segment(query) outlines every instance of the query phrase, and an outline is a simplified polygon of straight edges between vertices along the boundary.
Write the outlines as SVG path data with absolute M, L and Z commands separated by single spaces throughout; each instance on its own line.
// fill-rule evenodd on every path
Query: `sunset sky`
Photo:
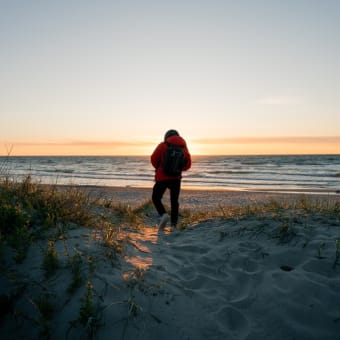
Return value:
M 87 155 L 150 154 L 169 128 L 176 128 L 187 141 L 190 151 L 194 154 L 247 154 L 340 153 L 340 0 L 251 0 L 245 1 L 160 0 L 90 1 L 84 0 L 0 1 L 0 155 L 60 155 Z

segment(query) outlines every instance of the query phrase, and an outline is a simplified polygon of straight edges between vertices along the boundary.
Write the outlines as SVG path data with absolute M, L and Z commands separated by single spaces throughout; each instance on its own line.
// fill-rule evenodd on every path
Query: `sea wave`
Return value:
M 295 156 L 194 156 L 192 167 L 188 172 L 183 173 L 183 187 L 197 186 L 203 188 L 213 187 L 224 188 L 269 189 L 288 188 L 321 190 L 340 191 L 339 179 L 340 175 L 340 155 L 324 156 Z M 0 157 L 0 169 L 6 169 L 2 173 L 7 175 L 18 176 L 30 175 L 40 181 L 46 183 L 57 182 L 61 184 L 67 184 L 71 183 L 82 185 L 87 184 L 91 185 L 118 186 L 153 186 L 154 171 L 147 156 L 102 157 L 63 157 Z

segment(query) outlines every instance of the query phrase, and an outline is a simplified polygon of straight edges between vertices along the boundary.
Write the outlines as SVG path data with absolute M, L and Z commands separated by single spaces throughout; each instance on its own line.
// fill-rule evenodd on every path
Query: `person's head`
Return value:
M 165 134 L 164 139 L 165 142 L 167 138 L 171 136 L 179 136 L 179 134 L 177 130 L 172 129 L 168 130 Z

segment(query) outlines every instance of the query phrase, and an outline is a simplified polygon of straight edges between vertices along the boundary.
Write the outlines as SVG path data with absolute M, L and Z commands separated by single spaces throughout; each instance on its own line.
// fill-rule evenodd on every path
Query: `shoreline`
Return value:
M 229 187 L 225 187 L 207 186 L 208 187 L 200 186 L 187 186 L 182 184 L 181 191 L 190 191 L 199 192 L 203 191 L 222 192 L 244 192 L 267 193 L 289 193 L 300 194 L 331 195 L 340 195 L 340 190 L 336 189 L 332 190 L 325 188 L 268 188 L 264 189 L 256 188 Z M 153 186 L 113 185 L 89 184 L 55 184 L 57 186 L 77 187 L 86 188 L 97 188 L 110 189 L 114 188 L 131 190 L 147 190 L 152 191 Z M 54 184 L 41 184 L 48 186 L 53 186 Z
M 335 201 L 339 200 L 340 195 L 322 192 L 318 193 L 289 191 L 266 191 L 244 190 L 200 190 L 192 188 L 182 188 L 179 199 L 180 209 L 207 210 L 219 208 L 222 206 L 245 206 L 253 204 L 257 204 L 272 200 L 295 200 L 304 197 L 313 200 L 326 200 Z M 152 188 L 140 187 L 96 186 L 98 185 L 57 185 L 58 188 L 64 188 L 75 187 L 89 195 L 90 197 L 110 200 L 114 204 L 127 204 L 133 206 L 137 206 L 151 199 L 152 192 Z M 164 195 L 163 200 L 164 204 L 170 203 L 169 191 L 167 190 Z

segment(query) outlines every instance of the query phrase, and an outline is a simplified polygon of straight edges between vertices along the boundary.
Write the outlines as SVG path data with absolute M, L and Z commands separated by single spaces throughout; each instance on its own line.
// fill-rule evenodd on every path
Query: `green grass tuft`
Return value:
M 56 272 L 59 267 L 59 263 L 58 254 L 54 248 L 55 242 L 55 241 L 50 240 L 52 241 L 48 241 L 48 245 L 47 249 L 44 253 L 43 256 L 42 269 L 44 270 L 45 276 L 47 278 L 51 276 Z

